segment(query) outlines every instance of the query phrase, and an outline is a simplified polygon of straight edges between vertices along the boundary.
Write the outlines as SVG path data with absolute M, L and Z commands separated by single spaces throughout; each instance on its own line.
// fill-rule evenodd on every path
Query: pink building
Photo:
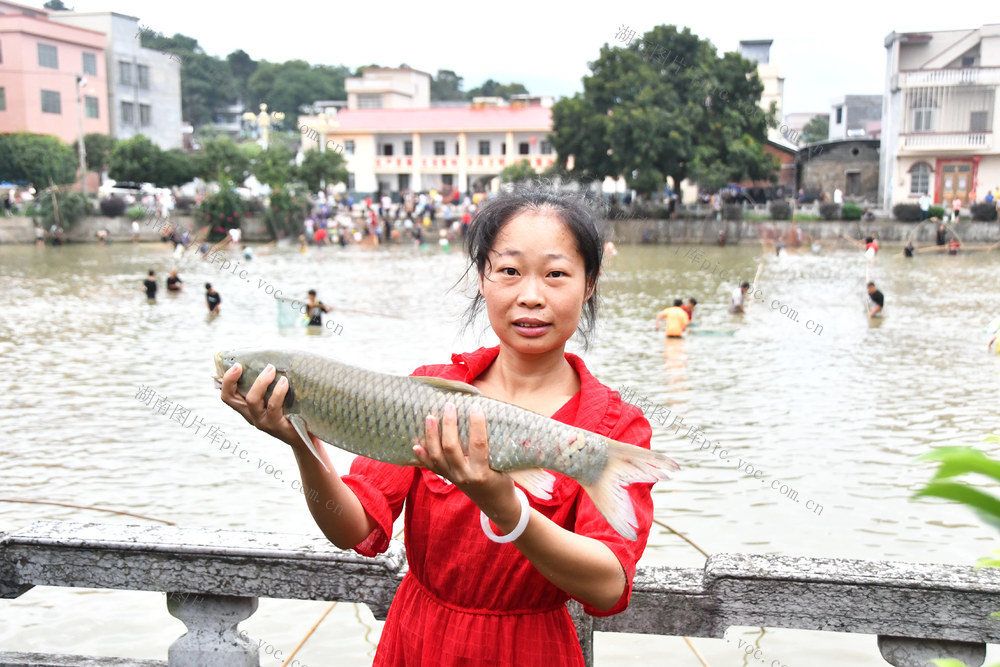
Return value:
M 0 133 L 25 132 L 54 135 L 70 145 L 80 136 L 79 124 L 82 113 L 83 133 L 109 134 L 108 94 L 105 50 L 106 36 L 102 33 L 52 22 L 45 17 L 48 12 L 0 0 Z M 80 76 L 84 81 L 78 86 Z

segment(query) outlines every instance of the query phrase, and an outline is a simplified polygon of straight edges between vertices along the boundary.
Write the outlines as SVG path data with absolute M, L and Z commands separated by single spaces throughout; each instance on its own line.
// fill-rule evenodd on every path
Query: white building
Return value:
M 138 18 L 113 12 L 80 12 L 54 11 L 48 16 L 51 21 L 107 34 L 106 56 L 108 77 L 108 104 L 111 136 L 120 139 L 127 139 L 142 133 L 162 149 L 181 148 L 182 142 L 181 82 L 180 77 L 181 63 L 180 56 L 141 47 L 140 31 L 149 28 L 141 27 Z
M 773 40 L 742 40 L 739 44 L 739 52 L 742 57 L 757 64 L 757 73 L 764 87 L 759 105 L 765 111 L 769 110 L 772 102 L 776 105 L 776 119 L 782 119 L 784 112 L 784 77 L 780 75 L 779 68 L 775 65 L 770 64 L 770 50 Z M 780 128 L 768 128 L 768 139 L 782 145 L 794 145 L 794 140 L 788 138 L 788 131 L 787 126 L 783 134 Z
M 867 138 L 874 136 L 873 130 L 878 127 L 881 119 L 883 97 L 879 95 L 845 95 L 832 100 L 829 118 L 829 139 Z
M 302 150 L 334 150 L 345 154 L 349 176 L 348 190 L 364 195 L 437 190 L 466 192 L 487 190 L 487 185 L 504 167 L 526 160 L 537 173 L 555 163 L 556 155 L 548 138 L 552 126 L 550 97 L 518 96 L 508 104 L 501 100 L 477 100 L 463 107 L 431 107 L 429 97 L 430 75 L 410 69 L 365 68 L 361 78 L 347 80 L 348 108 L 339 110 L 334 106 L 326 107 L 324 113 L 299 117 Z M 370 76 L 374 83 L 364 83 Z
M 930 193 L 935 203 L 950 202 L 957 197 L 967 204 L 972 194 L 982 201 L 987 189 L 1000 185 L 1000 147 L 996 141 L 1000 126 L 996 113 L 1000 83 L 1000 24 L 988 24 L 976 29 L 917 33 L 892 33 L 884 39 L 887 51 L 886 84 L 883 100 L 879 200 L 884 209 L 901 202 L 916 202 L 922 193 Z

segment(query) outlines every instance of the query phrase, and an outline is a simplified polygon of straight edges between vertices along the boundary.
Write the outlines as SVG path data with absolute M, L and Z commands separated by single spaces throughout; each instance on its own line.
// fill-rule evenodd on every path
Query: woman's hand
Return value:
M 287 377 L 280 378 L 269 400 L 265 402 L 265 397 L 268 386 L 273 382 L 276 372 L 273 365 L 269 364 L 258 377 L 245 396 L 238 392 L 237 383 L 242 371 L 241 365 L 236 363 L 223 375 L 221 396 L 223 401 L 243 416 L 246 421 L 261 430 L 295 447 L 305 445 L 288 419 L 283 415 L 283 402 L 288 390 Z M 314 435 L 309 434 L 315 446 L 320 449 L 320 442 Z
M 427 416 L 425 426 L 425 440 L 413 448 L 419 464 L 449 480 L 472 500 L 505 534 L 514 529 L 520 517 L 520 503 L 514 493 L 514 482 L 507 476 L 492 469 L 489 464 L 488 438 L 485 415 L 478 406 L 472 406 L 469 417 L 469 433 L 468 456 L 463 450 L 459 436 L 456 407 L 451 403 L 446 403 L 440 426 L 435 416 Z

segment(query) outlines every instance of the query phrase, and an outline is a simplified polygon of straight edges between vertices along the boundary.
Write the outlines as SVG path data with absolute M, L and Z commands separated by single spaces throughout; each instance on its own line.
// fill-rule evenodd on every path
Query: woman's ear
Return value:
M 593 296 L 595 290 L 596 284 L 596 279 L 589 279 L 585 295 L 584 303 L 588 303 Z

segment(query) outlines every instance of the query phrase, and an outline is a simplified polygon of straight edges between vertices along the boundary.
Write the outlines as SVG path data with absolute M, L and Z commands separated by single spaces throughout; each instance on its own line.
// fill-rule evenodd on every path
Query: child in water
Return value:
M 252 424 L 292 446 L 307 496 L 318 494 L 317 502 L 307 503 L 319 527 L 335 545 L 370 557 L 387 550 L 394 520 L 405 510 L 405 540 L 409 569 L 393 600 L 373 664 L 378 665 L 425 664 L 444 665 L 583 666 L 583 656 L 565 601 L 574 597 L 593 617 L 621 613 L 628 606 L 635 568 L 648 538 L 653 508 L 649 483 L 629 484 L 626 495 L 635 508 L 637 540 L 625 539 L 612 528 L 577 482 L 559 475 L 549 501 L 527 496 L 508 476 L 489 468 L 486 415 L 474 409 L 469 419 L 468 455 L 463 452 L 454 405 L 447 405 L 440 420 L 428 415 L 424 440 L 412 448 L 420 467 L 401 467 L 357 456 L 348 475 L 326 472 L 297 435 L 281 407 L 289 386 L 282 377 L 268 402 L 263 398 L 276 373 L 269 365 L 244 397 L 235 387 L 242 369 L 237 363 L 223 376 L 222 399 Z M 466 245 L 472 267 L 478 272 L 478 292 L 467 309 L 467 326 L 484 310 L 500 345 L 452 356 L 452 364 L 422 366 L 413 373 L 470 383 L 486 396 L 538 412 L 556 420 L 648 449 L 652 430 L 643 413 L 593 377 L 579 357 L 565 351 L 566 343 L 578 330 L 586 337 L 594 331 L 603 240 L 592 214 L 579 198 L 528 186 L 486 201 L 467 231 Z M 334 468 L 319 439 L 309 435 L 332 472 Z

